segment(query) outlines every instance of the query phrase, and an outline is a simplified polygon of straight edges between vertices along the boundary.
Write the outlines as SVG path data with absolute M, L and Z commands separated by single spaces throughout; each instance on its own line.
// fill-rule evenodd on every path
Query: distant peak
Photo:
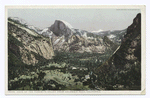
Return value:
M 27 22 L 25 20 L 18 17 L 8 17 L 8 19 L 11 19 L 18 22 L 22 24 L 27 24 Z
M 67 27 L 72 28 L 73 28 L 73 26 L 67 22 L 63 20 L 57 19 L 59 20 L 55 20 L 56 23 L 58 21 L 64 23 Z
M 97 31 L 91 31 L 96 33 L 97 32 L 101 32 L 105 30 L 100 29 Z

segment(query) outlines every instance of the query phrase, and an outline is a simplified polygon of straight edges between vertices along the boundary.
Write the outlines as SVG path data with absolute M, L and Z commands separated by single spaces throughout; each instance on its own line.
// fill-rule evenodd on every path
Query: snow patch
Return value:
M 60 39 L 57 39 L 54 43 L 54 45 L 58 43 Z
M 92 31 L 90 32 L 97 33 L 98 33 L 103 31 L 105 31 L 101 29 L 97 31 Z
M 112 34 L 112 35 L 107 36 L 110 38 L 115 38 L 116 36 Z
M 87 39 L 95 39 L 92 37 L 87 37 Z
M 87 38 L 87 33 L 84 33 L 82 36 L 86 38 Z
M 40 31 L 40 29 L 31 25 L 26 26 L 30 29 L 31 29 L 37 32 L 38 34 Z
M 42 30 L 41 33 L 41 34 L 48 31 L 48 28 L 46 28 Z

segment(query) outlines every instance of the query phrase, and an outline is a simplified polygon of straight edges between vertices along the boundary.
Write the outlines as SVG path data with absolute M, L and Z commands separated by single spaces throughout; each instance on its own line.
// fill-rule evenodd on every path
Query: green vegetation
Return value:
M 60 52 L 56 52 L 55 56 L 50 60 L 45 60 L 38 55 L 39 54 L 31 53 L 35 55 L 36 59 L 39 59 L 37 60 L 42 61 L 35 65 L 37 66 L 30 65 L 26 65 L 21 62 L 20 65 L 19 63 L 15 61 L 19 65 L 15 66 L 14 66 L 11 64 L 9 64 L 10 68 L 9 71 L 10 75 L 13 75 L 13 77 L 11 76 L 9 76 L 9 81 L 11 80 L 15 80 L 15 78 L 17 78 L 19 79 L 16 82 L 10 82 L 9 85 L 9 90 L 31 90 L 40 90 L 38 89 L 45 90 L 62 90 L 60 89 L 69 90 L 86 90 L 90 89 L 91 86 L 92 87 L 92 83 L 90 81 L 86 82 L 82 85 L 83 84 L 77 84 L 71 87 L 60 84 L 55 81 L 51 80 L 49 80 L 54 82 L 55 87 L 50 86 L 53 84 L 50 84 L 44 80 L 43 79 L 46 74 L 45 72 L 41 72 L 43 71 L 59 70 L 65 74 L 65 73 L 69 73 L 73 75 L 71 76 L 76 76 L 80 78 L 75 80 L 77 83 L 83 81 L 82 77 L 83 78 L 92 70 L 92 66 L 94 67 L 98 66 L 107 59 L 109 55 L 100 54 L 94 53 L 72 53 Z M 38 77 L 30 78 L 19 78 L 21 76 L 19 75 L 25 75 L 30 77 L 33 76 L 29 74 L 32 72 L 33 72 L 37 73 Z M 82 68 L 88 68 L 86 71 L 85 69 L 83 70 L 75 69 L 73 70 L 69 68 L 72 66 Z M 17 72 L 12 70 L 17 70 L 19 69 L 21 70 Z M 17 73 L 17 75 L 15 75 L 13 74 Z M 20 71 L 23 70 L 22 72 Z M 88 86 L 87 84 L 88 82 Z M 19 67 L 20 66 L 20 69 Z
M 118 79 L 118 83 L 122 84 L 126 87 L 127 86 L 131 87 L 134 86 L 139 86 L 140 88 L 141 82 L 141 63 L 139 62 L 138 61 L 136 65 L 131 65 L 131 68 L 126 68 L 125 71 L 120 71 L 120 74 L 119 72 L 118 77 L 120 77 L 120 79 Z
M 48 60 L 36 53 L 23 48 L 23 43 L 20 41 L 18 39 L 21 38 L 21 34 L 25 34 L 23 40 L 26 41 L 38 40 L 49 41 L 47 40 L 51 40 L 40 35 L 36 35 L 34 30 L 28 29 L 26 24 L 21 24 L 17 21 L 15 21 L 9 18 L 8 20 L 20 25 L 14 26 L 10 21 L 8 28 L 8 89 L 11 90 L 93 90 L 97 89 L 112 90 L 141 90 L 141 63 L 140 59 L 141 55 L 139 54 L 141 50 L 141 45 L 138 44 L 135 50 L 132 54 L 138 58 L 135 60 L 131 60 L 125 58 L 128 52 L 129 47 L 131 46 L 131 42 L 134 38 L 140 36 L 133 32 L 134 36 L 129 35 L 125 43 L 123 43 L 118 51 L 112 56 L 113 53 L 119 45 L 113 43 L 106 35 L 103 39 L 103 43 L 106 47 L 106 50 L 104 54 L 96 53 L 86 53 L 88 52 L 80 53 L 59 51 L 55 51 L 55 56 L 50 60 Z M 34 56 L 38 63 L 28 65 L 24 63 L 22 56 L 21 52 L 19 47 L 22 47 L 26 53 L 24 58 L 29 60 L 33 60 L 32 59 L 31 55 Z M 93 35 L 92 33 L 88 33 L 87 36 L 94 37 L 98 41 L 101 37 L 97 35 Z M 71 43 L 73 44 L 78 43 L 79 40 L 76 36 L 76 40 Z M 137 38 L 137 43 L 140 43 L 140 39 Z M 85 41 L 82 45 L 87 46 Z M 21 26 L 26 28 L 17 28 Z M 19 38 L 15 38 L 16 35 Z M 94 39 L 90 42 L 95 41 Z M 16 34 L 13 33 L 16 32 Z M 93 44 L 88 44 L 91 45 Z
M 109 58 L 110 54 L 109 53 L 105 54 L 93 53 L 86 53 L 88 52 L 80 53 L 75 53 L 61 52 L 55 51 L 55 57 L 54 55 L 53 60 L 56 64 L 57 61 L 57 63 L 61 63 L 66 62 L 64 63 L 69 64 L 73 66 L 87 66 L 85 67 L 92 66 L 96 66 L 94 67 L 101 65 L 105 60 Z
M 22 44 L 19 40 L 18 42 L 18 39 L 17 39 L 9 33 L 8 34 L 8 41 L 16 45 L 16 46 L 20 46 L 23 47 L 23 42 Z

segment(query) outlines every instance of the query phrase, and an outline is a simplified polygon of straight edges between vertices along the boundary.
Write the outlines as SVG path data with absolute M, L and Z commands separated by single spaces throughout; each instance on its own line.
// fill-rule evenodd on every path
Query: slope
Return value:
M 31 68 L 32 70 L 32 66 L 39 65 L 41 65 L 45 63 L 54 56 L 53 48 L 52 47 L 51 40 L 48 38 L 42 37 L 44 36 L 39 35 L 33 31 L 28 29 L 29 28 L 24 27 L 24 26 L 9 20 L 8 23 L 8 62 L 9 78 L 13 78 L 19 75 L 19 71 L 20 73 L 27 72 L 26 69 L 28 67 L 29 64 Z M 23 69 L 25 70 L 22 70 Z
M 115 52 L 113 56 L 108 59 L 105 63 L 96 69 L 95 68 L 95 72 L 97 75 L 98 79 L 97 83 L 100 87 L 100 85 L 107 88 L 105 89 L 129 89 L 140 90 L 141 84 L 141 14 L 138 14 L 134 19 L 132 24 L 127 28 L 127 33 L 124 37 L 123 41 L 121 44 L 120 48 Z

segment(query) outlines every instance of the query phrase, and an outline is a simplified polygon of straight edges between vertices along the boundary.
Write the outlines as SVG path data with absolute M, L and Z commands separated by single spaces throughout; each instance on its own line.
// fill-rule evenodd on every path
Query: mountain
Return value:
M 55 50 L 59 51 L 74 52 L 81 52 L 79 53 L 87 52 L 91 52 L 104 53 L 107 51 L 108 47 L 110 51 L 113 46 L 113 51 L 119 46 L 121 41 L 122 41 L 123 35 L 125 34 L 126 30 L 110 31 L 104 31 L 100 29 L 99 31 L 88 32 L 88 31 L 76 29 L 67 22 L 63 20 L 55 20 L 54 24 L 49 27 L 45 28 L 46 29 L 41 30 L 31 25 L 28 25 L 23 19 L 15 18 L 10 17 L 9 19 L 10 19 L 21 25 L 22 25 L 31 30 L 46 37 L 47 37 L 51 38 L 53 46 L 54 52 Z M 106 45 L 104 41 L 104 37 L 106 36 L 110 39 L 109 40 L 113 42 L 115 44 L 112 46 Z M 23 21 L 25 22 L 22 22 Z
M 34 30 L 36 33 L 41 34 L 41 29 L 38 28 L 31 25 L 27 25 L 27 28 L 31 29 L 29 30 Z
M 9 17 L 8 19 L 21 24 L 26 25 L 27 23 L 25 20 L 17 17 Z
M 100 87 L 100 85 L 104 87 L 105 85 L 106 89 L 117 89 L 115 88 L 122 89 L 129 89 L 140 90 L 141 88 L 141 14 L 139 13 L 134 19 L 132 24 L 127 28 L 127 32 L 124 37 L 122 42 L 121 45 L 107 61 L 97 68 L 96 67 L 95 72 L 97 75 L 97 79 L 98 79 L 97 83 Z
M 107 36 L 110 40 L 117 44 L 121 44 L 122 40 L 123 39 L 125 34 L 126 34 L 127 30 L 126 29 L 122 30 L 111 30 L 105 31 L 95 32 L 91 32 L 97 35 L 99 35 L 103 37 L 103 36 Z
M 46 37 L 47 37 L 51 38 L 53 33 L 49 28 L 47 28 L 43 29 L 40 33 L 41 34 Z
M 14 78 L 11 75 L 15 76 L 12 70 L 15 70 L 20 71 L 20 74 L 24 72 L 22 69 L 23 67 L 25 71 L 26 69 L 26 67 L 31 65 L 32 66 L 33 66 L 46 63 L 49 60 L 54 56 L 53 48 L 50 39 L 42 36 L 38 34 L 32 30 L 28 29 L 27 27 L 20 24 L 9 19 L 8 22 L 8 58 L 9 78 Z
M 17 54 L 15 55 L 17 55 L 21 54 L 20 55 L 24 63 L 29 64 L 27 65 L 33 64 L 33 65 L 37 63 L 38 61 L 35 56 L 35 55 L 32 54 L 32 52 L 38 54 L 40 56 L 41 56 L 46 59 L 51 59 L 51 57 L 52 57 L 54 53 L 53 52 L 52 43 L 51 45 L 51 40 L 48 38 L 44 37 L 29 29 L 28 28 L 14 22 L 15 21 L 8 20 L 8 43 L 10 51 L 11 51 L 11 48 L 12 49 L 12 51 Z M 13 49 L 15 49 L 17 50 L 13 50 Z M 28 57 L 27 55 L 28 53 Z M 20 52 L 17 52 L 18 51 Z M 47 54 L 48 53 L 50 54 Z M 32 59 L 29 59 L 30 58 Z
M 105 53 L 109 47 L 110 51 L 112 48 L 113 47 L 113 49 L 116 49 L 118 46 L 114 43 L 112 41 L 111 45 L 106 44 L 108 45 L 106 45 L 104 40 L 102 36 L 98 35 L 95 34 L 84 30 L 75 29 L 68 23 L 64 21 L 60 20 L 56 20 L 52 26 L 51 25 L 50 29 L 53 33 L 51 37 L 54 50 L 60 51 L 73 52 L 80 52 L 78 53 L 88 52 Z M 112 46 L 112 44 L 113 44 L 115 45 Z
M 65 41 L 68 41 L 69 38 L 73 33 L 72 27 L 73 28 L 70 24 L 65 21 L 61 20 L 55 20 L 54 24 L 50 27 L 50 29 L 55 35 L 60 37 L 64 36 L 65 37 Z
M 38 28 L 33 26 L 33 25 L 28 24 L 25 20 L 17 17 L 9 17 L 8 20 L 13 21 L 13 22 L 21 25 L 39 34 L 41 34 L 41 29 Z

